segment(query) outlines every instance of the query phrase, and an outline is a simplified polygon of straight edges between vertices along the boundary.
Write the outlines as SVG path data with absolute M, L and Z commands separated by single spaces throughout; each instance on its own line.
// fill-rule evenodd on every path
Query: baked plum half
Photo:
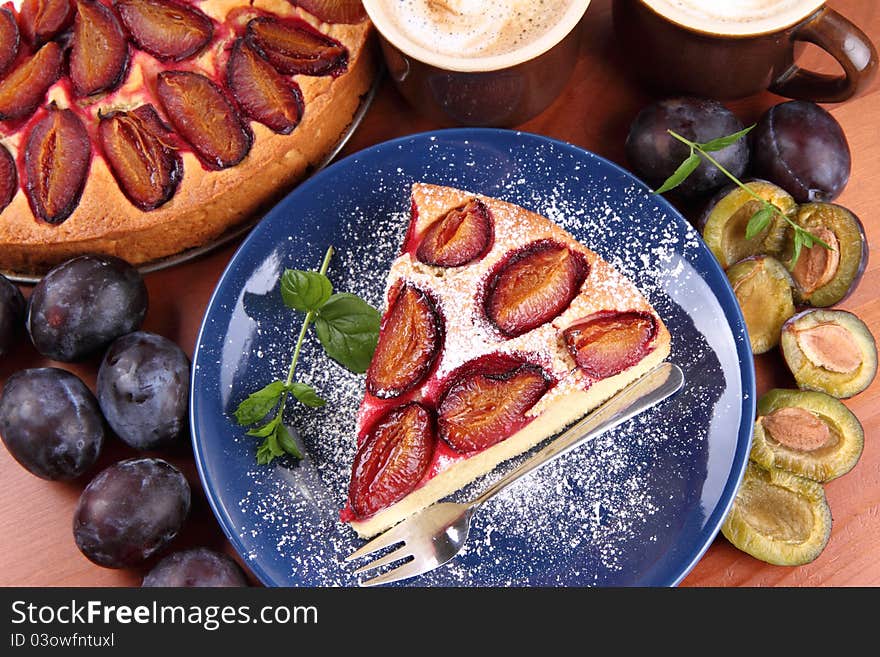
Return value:
M 766 468 L 777 467 L 818 482 L 826 482 L 849 472 L 858 462 L 864 447 L 864 431 L 857 417 L 838 399 L 821 392 L 779 389 L 773 389 L 759 399 L 750 458 Z
M 423 381 L 430 371 L 441 349 L 443 338 L 443 322 L 431 298 L 412 284 L 401 284 L 381 329 L 376 349 L 367 372 L 366 383 L 369 393 L 381 398 L 398 397 Z
M 349 504 L 357 517 L 367 517 L 403 498 L 413 490 L 426 473 L 432 460 L 436 442 L 434 413 L 418 402 L 410 402 L 388 412 L 373 426 L 356 453 L 349 490 Z
M 563 312 L 577 295 L 589 271 L 588 265 L 582 256 L 571 251 L 568 247 L 549 240 L 540 240 L 518 250 L 508 257 L 490 278 L 484 302 L 485 312 L 492 324 L 507 338 L 517 337 L 550 321 Z
M 518 430 L 528 421 L 526 414 L 541 398 L 550 387 L 550 382 L 540 367 L 529 363 L 513 362 L 504 367 L 491 367 L 467 371 L 453 382 L 444 395 L 438 407 L 438 434 L 451 448 L 460 453 L 468 453 L 485 449 L 506 439 Z
M 770 108 L 762 117 L 751 134 L 753 155 L 752 162 L 755 175 L 773 182 L 788 190 L 799 203 L 834 200 L 843 190 L 849 179 L 851 167 L 851 153 L 842 128 L 832 115 L 815 103 L 807 101 L 788 101 Z
M 457 267 L 469 264 L 484 255 L 490 246 L 493 232 L 490 211 L 483 202 L 475 197 L 462 206 L 449 211 L 428 227 L 416 252 L 418 260 L 429 265 L 441 267 Z
M 778 468 L 765 468 L 750 460 L 729 513 L 720 531 L 734 546 L 756 558 L 773 565 L 796 566 L 811 562 L 823 551 L 830 537 L 832 520 L 824 489 L 821 484 Z
M 651 351 L 657 331 L 657 320 L 649 313 L 634 311 L 623 312 L 609 311 L 601 311 L 574 323 L 563 332 L 563 339 L 570 354 L 580 368 L 590 376 L 600 380 L 617 374 L 641 361 Z
M 877 369 L 877 353 L 875 340 L 867 326 L 855 315 L 845 310 L 810 309 L 793 316 L 783 325 L 781 333 L 781 347 L 785 361 L 801 389 L 824 392 L 838 398 L 848 398 L 867 388 L 875 377 Z
M 795 283 L 796 302 L 803 304 L 819 307 L 827 307 L 838 303 L 847 297 L 859 283 L 868 261 L 868 244 L 863 225 L 856 215 L 840 205 L 825 203 L 807 203 L 798 207 L 795 222 L 832 248 L 828 249 L 819 244 L 802 248 L 798 260 L 790 270 Z M 787 261 L 791 259 L 791 243 L 786 247 Z M 787 235 L 792 237 L 792 230 Z
M 770 256 L 753 256 L 731 266 L 726 273 L 742 311 L 749 335 L 751 347 L 754 354 L 765 353 L 779 344 L 781 328 L 786 321 L 796 313 L 792 293 L 792 279 L 785 267 L 777 260 Z
M 779 256 L 784 250 L 787 222 L 775 212 L 766 228 L 750 238 L 746 237 L 747 226 L 752 217 L 763 205 L 749 193 L 738 186 L 722 189 L 708 204 L 700 219 L 699 223 L 704 241 L 724 270 L 741 260 L 754 255 L 766 255 Z M 753 180 L 744 184 L 757 196 L 779 208 L 784 214 L 793 219 L 797 209 L 795 200 L 782 188 L 763 180 Z

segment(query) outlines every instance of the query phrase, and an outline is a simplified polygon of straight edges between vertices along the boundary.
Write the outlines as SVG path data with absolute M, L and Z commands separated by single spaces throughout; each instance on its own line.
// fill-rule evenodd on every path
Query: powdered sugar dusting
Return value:
M 477 516 L 465 551 L 447 566 L 409 582 L 420 585 L 581 585 L 652 582 L 653 571 L 674 560 L 695 541 L 718 499 L 722 484 L 706 484 L 708 471 L 729 471 L 742 397 L 738 381 L 729 377 L 738 370 L 731 332 L 718 303 L 693 265 L 701 248 L 696 232 L 675 222 L 642 187 L 611 168 L 577 156 L 557 145 L 522 136 L 522 144 L 509 151 L 494 152 L 486 144 L 421 138 L 387 147 L 379 164 L 371 160 L 369 190 L 357 198 L 331 189 L 315 202 L 339 213 L 339 222 L 327 234 L 310 228 L 321 225 L 318 217 L 301 216 L 307 228 L 280 241 L 273 255 L 283 267 L 316 268 L 304 255 L 320 254 L 331 239 L 338 250 L 328 273 L 337 290 L 351 291 L 381 307 L 387 269 L 397 255 L 409 220 L 409 187 L 415 180 L 451 186 L 520 204 L 556 222 L 630 278 L 663 318 L 672 333 L 672 360 L 684 369 L 687 388 L 674 398 L 528 477 L 486 504 Z M 355 420 L 364 389 L 364 376 L 351 374 L 325 358 L 313 338 L 306 342 L 297 378 L 314 386 L 328 402 L 324 408 L 311 410 L 292 405 L 286 420 L 297 428 L 308 456 L 301 464 L 281 458 L 268 467 L 255 465 L 252 454 L 257 442 L 229 423 L 228 451 L 249 464 L 228 487 L 245 492 L 226 502 L 246 556 L 278 583 L 335 586 L 357 584 L 341 560 L 362 542 L 337 517 L 345 501 L 355 446 Z M 230 388 L 220 391 L 228 413 L 249 390 L 286 373 L 296 320 L 284 315 L 276 285 L 267 290 L 253 281 L 243 287 L 235 308 L 218 308 L 213 320 L 229 341 L 248 345 L 249 357 L 236 358 L 218 348 L 214 357 Z M 464 500 L 483 489 L 512 462 L 455 495 Z M 420 155 L 418 168 L 409 163 L 413 150 Z M 728 430 L 720 440 L 709 435 Z

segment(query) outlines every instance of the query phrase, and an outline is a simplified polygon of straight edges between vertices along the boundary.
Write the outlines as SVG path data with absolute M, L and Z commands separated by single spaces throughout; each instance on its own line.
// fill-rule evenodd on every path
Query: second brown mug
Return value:
M 727 30 L 717 21 L 683 20 L 682 15 L 663 9 L 673 4 L 666 0 L 614 0 L 613 13 L 615 35 L 634 71 L 645 83 L 661 92 L 687 94 L 722 99 L 740 98 L 767 90 L 786 97 L 823 102 L 840 102 L 852 97 L 867 87 L 876 72 L 878 60 L 877 52 L 871 40 L 855 24 L 822 2 L 788 3 L 795 8 L 779 18 L 782 25 L 753 21 L 757 31 L 749 34 L 747 25 Z M 842 75 L 831 75 L 805 70 L 795 63 L 796 56 L 806 42 L 815 44 L 835 58 L 844 71 Z

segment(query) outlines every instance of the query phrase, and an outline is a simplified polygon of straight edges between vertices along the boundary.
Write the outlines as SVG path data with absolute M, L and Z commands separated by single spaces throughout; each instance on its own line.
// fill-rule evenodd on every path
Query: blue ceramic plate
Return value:
M 270 586 L 345 586 L 358 584 L 341 560 L 361 543 L 337 515 L 345 500 L 354 450 L 355 415 L 363 393 L 364 377 L 350 374 L 324 356 L 313 335 L 306 343 L 295 378 L 313 385 L 330 403 L 318 410 L 290 403 L 286 420 L 298 430 L 308 456 L 299 464 L 285 457 L 263 467 L 255 463 L 256 440 L 233 423 L 230 413 L 249 392 L 285 375 L 302 316 L 282 306 L 278 280 L 284 268 L 317 269 L 329 244 L 337 250 L 328 273 L 336 290 L 354 292 L 380 307 L 387 269 L 399 249 L 410 213 L 409 188 L 415 180 L 453 186 L 513 202 L 553 219 L 633 279 L 664 319 L 672 335 L 672 360 L 683 368 L 687 386 L 676 397 L 527 478 L 488 503 L 477 516 L 466 550 L 447 566 L 403 584 L 426 586 L 676 585 L 688 573 L 715 537 L 741 478 L 749 450 L 754 411 L 754 367 L 743 320 L 725 276 L 697 234 L 670 205 L 621 168 L 577 147 L 531 134 L 497 130 L 465 129 L 427 133 L 387 142 L 348 157 L 303 183 L 264 218 L 233 257 L 208 306 L 194 356 L 191 416 L 194 450 L 205 491 L 224 531 L 258 578 Z M 463 497 L 485 488 L 485 479 L 460 492 Z

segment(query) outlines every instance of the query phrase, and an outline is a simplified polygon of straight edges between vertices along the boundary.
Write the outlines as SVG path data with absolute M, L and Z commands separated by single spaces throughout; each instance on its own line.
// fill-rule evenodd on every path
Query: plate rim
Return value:
M 232 529 L 232 520 L 217 494 L 216 485 L 209 482 L 206 472 L 205 454 L 198 438 L 195 387 L 199 370 L 198 361 L 209 317 L 222 288 L 242 255 L 259 236 L 282 206 L 287 204 L 291 197 L 309 193 L 313 187 L 364 155 L 416 141 L 449 136 L 450 140 L 477 141 L 483 136 L 489 138 L 526 137 L 597 160 L 615 172 L 647 188 L 646 184 L 632 172 L 603 156 L 569 142 L 536 133 L 514 129 L 473 127 L 456 127 L 424 131 L 394 138 L 373 144 L 334 162 L 298 185 L 263 215 L 235 250 L 217 281 L 205 308 L 194 345 L 190 381 L 189 429 L 195 463 L 206 499 L 223 532 L 246 566 L 264 586 L 284 587 L 270 576 L 256 558 L 248 558 L 248 551 L 239 534 Z M 722 299 L 711 285 L 710 287 L 726 317 L 732 314 L 737 324 L 729 323 L 739 364 L 743 396 L 741 401 L 742 419 L 737 435 L 731 470 L 719 496 L 719 503 L 707 517 L 699 536 L 700 546 L 686 562 L 678 575 L 661 586 L 676 587 L 683 581 L 705 554 L 720 531 L 724 519 L 732 506 L 748 462 L 756 410 L 756 379 L 755 366 L 743 314 L 721 266 L 686 217 L 662 195 L 653 195 L 665 212 L 693 229 L 699 238 L 697 249 L 708 256 L 707 262 L 729 297 Z

